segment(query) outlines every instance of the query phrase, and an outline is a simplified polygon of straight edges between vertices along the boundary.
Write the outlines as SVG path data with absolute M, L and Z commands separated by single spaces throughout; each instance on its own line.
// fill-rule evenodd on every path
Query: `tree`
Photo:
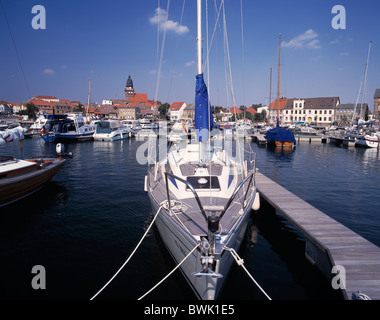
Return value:
M 170 106 L 169 103 L 163 103 L 165 104 L 161 104 L 158 109 L 160 116 L 161 117 L 159 118 L 166 119 L 167 113 L 168 111 Z
M 29 119 L 34 120 L 36 119 L 36 113 L 38 112 L 38 108 L 32 103 L 27 103 L 26 108 L 26 110 L 22 110 L 18 113 L 21 115 L 27 115 Z
M 73 112 L 78 112 L 83 113 L 85 112 L 83 104 L 79 103 L 79 104 L 75 109 L 74 107 Z

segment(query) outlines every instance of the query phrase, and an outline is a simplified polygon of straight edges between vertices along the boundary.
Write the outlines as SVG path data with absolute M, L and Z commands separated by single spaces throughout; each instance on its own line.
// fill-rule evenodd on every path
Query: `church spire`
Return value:
M 134 97 L 135 95 L 134 91 L 135 91 L 133 86 L 133 82 L 130 75 L 129 76 L 127 82 L 126 81 L 125 96 L 127 101 L 129 100 L 128 98 L 130 97 Z

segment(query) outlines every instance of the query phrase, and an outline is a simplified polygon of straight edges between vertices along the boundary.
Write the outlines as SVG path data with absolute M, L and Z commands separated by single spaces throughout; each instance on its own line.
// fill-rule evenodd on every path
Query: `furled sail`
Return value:
M 203 73 L 196 75 L 196 80 L 195 111 L 195 126 L 197 134 L 198 141 L 203 142 L 207 141 L 209 137 L 210 132 L 214 126 L 213 116 L 210 104 L 209 103 L 207 87 L 204 81 Z

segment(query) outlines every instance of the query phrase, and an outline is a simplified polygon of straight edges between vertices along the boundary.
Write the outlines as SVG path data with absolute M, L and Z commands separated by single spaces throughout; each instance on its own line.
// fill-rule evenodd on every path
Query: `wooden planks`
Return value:
M 327 253 L 331 266 L 340 265 L 345 268 L 346 286 L 342 291 L 344 297 L 349 300 L 354 299 L 355 295 L 358 291 L 367 295 L 374 300 L 380 300 L 380 248 L 317 209 L 262 174 L 258 172 L 256 175 L 256 186 L 261 196 L 292 223 L 296 227 L 305 235 L 305 237 Z M 327 266 L 318 266 L 323 270 Z

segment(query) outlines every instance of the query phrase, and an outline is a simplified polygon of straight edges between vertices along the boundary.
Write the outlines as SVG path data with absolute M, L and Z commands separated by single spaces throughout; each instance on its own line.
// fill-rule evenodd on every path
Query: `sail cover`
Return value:
M 204 81 L 203 74 L 198 74 L 196 77 L 196 84 L 195 107 L 195 126 L 197 134 L 198 141 L 202 142 L 207 141 L 209 137 L 209 133 L 214 126 L 213 115 L 211 110 L 211 106 L 209 104 L 207 87 Z

